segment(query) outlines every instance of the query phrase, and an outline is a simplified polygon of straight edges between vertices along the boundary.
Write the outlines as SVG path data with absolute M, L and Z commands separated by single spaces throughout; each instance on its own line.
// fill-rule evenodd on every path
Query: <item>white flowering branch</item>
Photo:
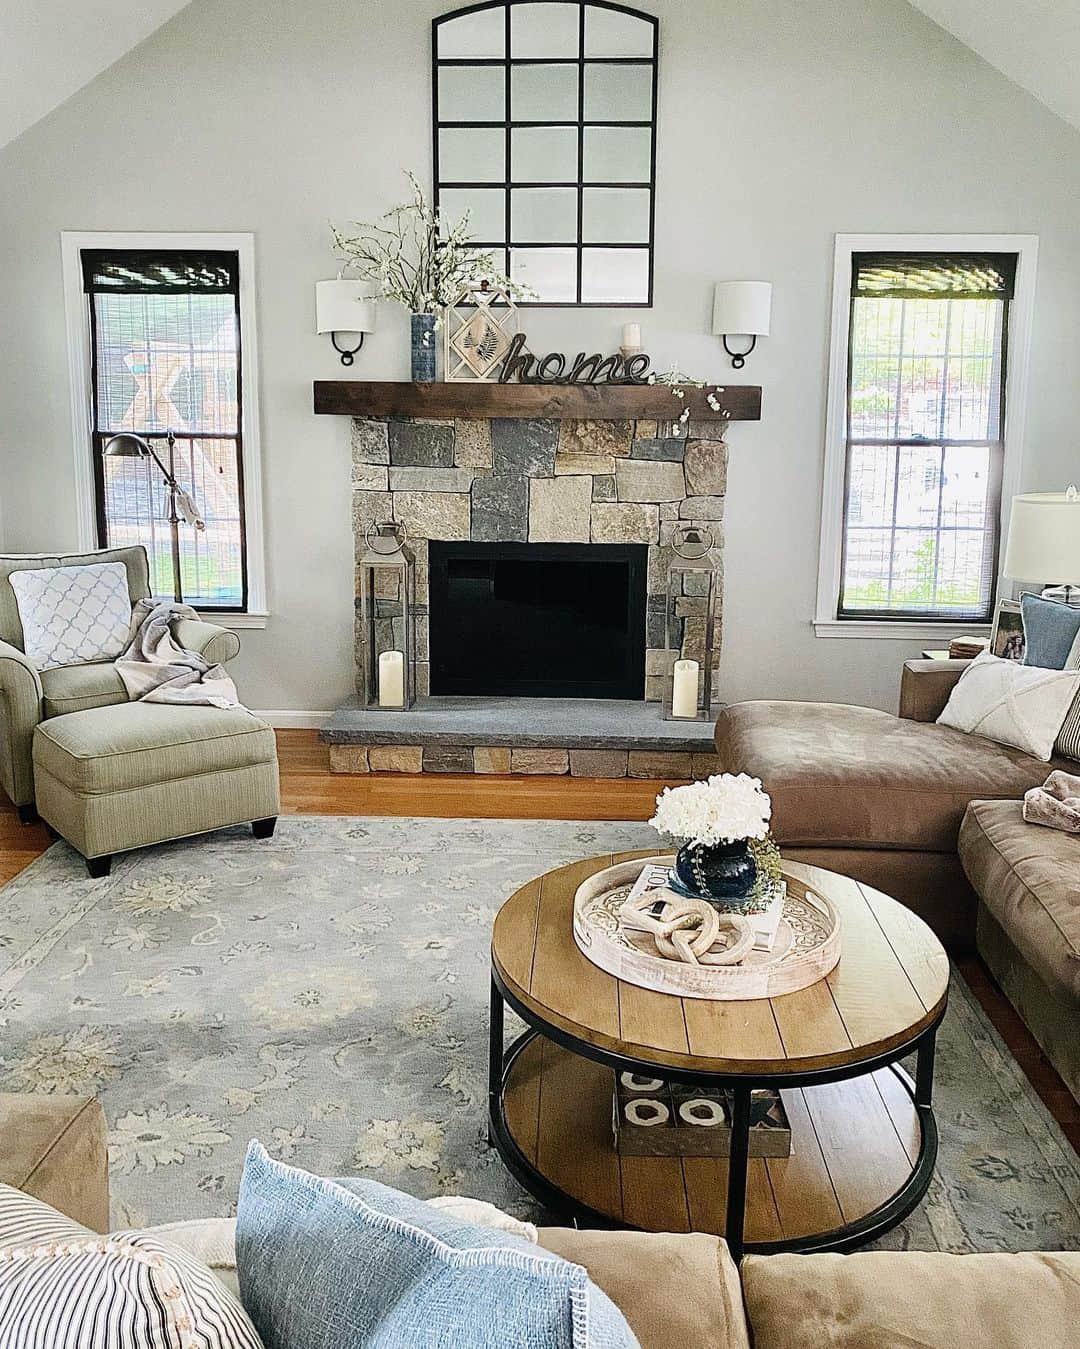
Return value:
M 669 386 L 674 397 L 685 403 L 685 388 L 698 388 L 706 390 L 706 401 L 711 410 L 720 416 L 723 422 L 719 439 L 723 439 L 730 413 L 722 407 L 717 395 L 724 392 L 724 387 L 691 377 L 683 373 L 676 362 L 670 370 L 650 373 L 648 383 Z M 675 433 L 677 437 L 680 428 L 685 429 L 691 413 L 684 405 L 677 419 Z
M 345 268 L 352 268 L 360 279 L 373 284 L 381 297 L 397 301 L 414 313 L 436 313 L 455 302 L 467 286 L 479 290 L 485 282 L 491 288 L 500 288 L 516 299 L 535 298 L 530 288 L 511 281 L 495 267 L 492 255 L 472 248 L 468 212 L 446 231 L 414 174 L 407 172 L 413 199 L 389 209 L 376 223 L 351 221 L 355 233 L 347 233 L 330 222 L 335 248 Z

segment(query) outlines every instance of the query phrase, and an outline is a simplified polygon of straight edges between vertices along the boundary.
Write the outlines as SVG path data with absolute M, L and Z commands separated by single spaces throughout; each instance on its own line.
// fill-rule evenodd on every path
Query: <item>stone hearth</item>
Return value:
M 337 710 L 320 735 L 330 746 L 331 771 L 350 773 L 385 772 L 435 772 L 553 774 L 605 778 L 685 779 L 720 771 L 713 748 L 712 723 L 664 721 L 657 706 L 629 700 L 574 699 L 421 697 L 412 710 L 390 714 L 349 704 Z

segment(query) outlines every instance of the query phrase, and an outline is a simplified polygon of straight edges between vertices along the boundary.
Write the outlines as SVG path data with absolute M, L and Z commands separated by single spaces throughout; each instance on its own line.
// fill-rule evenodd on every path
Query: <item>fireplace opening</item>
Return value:
M 430 688 L 433 695 L 467 695 L 643 699 L 647 572 L 647 545 L 637 544 L 479 543 L 429 542 Z

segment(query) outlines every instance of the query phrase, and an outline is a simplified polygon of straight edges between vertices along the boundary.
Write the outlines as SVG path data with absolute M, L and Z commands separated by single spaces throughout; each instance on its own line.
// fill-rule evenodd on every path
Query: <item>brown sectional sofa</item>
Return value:
M 924 918 L 952 952 L 963 952 L 974 944 L 1072 1091 L 1080 1100 L 1080 839 L 1022 821 L 1020 799 L 1057 767 L 1080 774 L 1080 763 L 1058 758 L 1045 763 L 996 742 L 934 724 L 967 662 L 922 660 L 904 664 L 898 716 L 863 707 L 793 702 L 745 702 L 722 710 L 714 736 L 724 770 L 757 775 L 773 798 L 773 832 L 785 856 L 838 870 L 895 896 Z
M 724 770 L 757 775 L 773 799 L 773 833 L 786 856 L 844 872 L 900 899 L 928 922 L 949 949 L 969 949 L 975 939 L 976 899 L 957 855 L 957 838 L 965 811 L 971 800 L 1018 800 L 1028 788 L 1041 784 L 1054 766 L 1080 771 L 1070 760 L 1056 760 L 1048 764 L 989 740 L 933 724 L 966 665 L 964 661 L 907 661 L 902 675 L 899 717 L 875 709 L 837 704 L 761 701 L 734 704 L 720 712 L 714 738 Z
M 1080 1101 L 1080 838 L 1023 821 L 1020 802 L 977 802 L 968 807 L 958 838 L 961 862 L 980 899 L 977 920 L 977 948 L 985 963 L 1075 1097 Z
M 582 1265 L 622 1310 L 643 1349 L 860 1349 L 986 1349 L 1069 1349 L 1080 1321 L 1080 1253 L 966 1255 L 878 1252 L 843 1256 L 831 1255 L 747 1257 L 737 1270 L 722 1239 L 702 1234 L 668 1234 L 540 1229 L 541 1245 Z M 108 1209 L 104 1119 L 97 1103 L 74 1097 L 0 1097 L 0 1182 L 22 1186 L 91 1228 Z M 233 1220 L 211 1219 L 166 1225 L 156 1235 L 188 1250 L 236 1291 Z M 46 1174 L 32 1159 L 49 1159 L 50 1177 L 68 1175 L 72 1188 L 67 1195 L 50 1180 L 44 1193 L 38 1186 Z

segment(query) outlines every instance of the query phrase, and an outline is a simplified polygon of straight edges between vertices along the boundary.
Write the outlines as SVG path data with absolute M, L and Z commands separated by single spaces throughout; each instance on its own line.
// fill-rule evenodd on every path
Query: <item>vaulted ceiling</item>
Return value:
M 912 0 L 913 4 L 984 59 L 1076 127 L 1080 128 L 1080 3 L 1076 0 Z
M 132 49 L 185 6 L 190 0 L 102 0 L 0 0 L 0 147 L 15 138 Z M 146 91 L 133 92 L 133 105 Z
M 0 0 L 0 147 L 15 138 L 132 49 L 183 8 L 190 0 L 101 0 Z M 913 5 L 1065 119 L 1080 129 L 1080 3 L 1076 0 L 910 0 Z M 134 91 L 133 104 L 146 91 Z

